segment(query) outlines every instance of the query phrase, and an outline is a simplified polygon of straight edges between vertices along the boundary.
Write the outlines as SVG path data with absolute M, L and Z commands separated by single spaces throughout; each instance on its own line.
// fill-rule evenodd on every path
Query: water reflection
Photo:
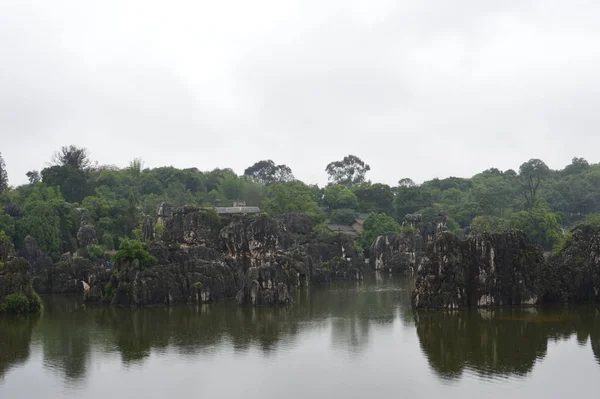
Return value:
M 33 330 L 39 319 L 39 316 L 20 316 L 16 317 L 4 317 L 0 318 L 0 382 L 2 381 L 6 373 L 13 367 L 26 362 L 29 358 L 30 354 L 30 344 Z
M 423 351 L 427 357 L 431 366 L 441 378 L 454 379 L 460 377 L 465 369 L 483 376 L 522 376 L 530 372 L 537 360 L 543 358 L 546 354 L 549 340 L 565 340 L 575 335 L 579 345 L 587 345 L 588 337 L 596 359 L 600 365 L 600 312 L 598 308 L 588 307 L 573 308 L 480 310 L 445 312 L 419 311 L 414 314 L 417 333 Z
M 488 311 L 433 312 L 413 312 L 409 306 L 413 280 L 380 274 L 369 281 L 338 284 L 330 286 L 295 291 L 295 305 L 284 307 L 240 307 L 228 302 L 208 305 L 127 309 L 85 305 L 76 297 L 46 297 L 43 316 L 14 319 L 0 319 L 0 380 L 19 365 L 41 362 L 43 369 L 59 376 L 69 387 L 86 385 L 96 379 L 97 368 L 91 366 L 110 364 L 133 370 L 145 370 L 167 357 L 176 365 L 181 361 L 219 360 L 226 356 L 238 357 L 258 366 L 263 363 L 244 354 L 251 353 L 269 361 L 285 361 L 292 350 L 300 349 L 309 356 L 317 356 L 310 349 L 325 342 L 333 353 L 323 361 L 334 364 L 341 359 L 367 364 L 418 364 L 424 354 L 432 370 L 443 380 L 457 380 L 469 372 L 485 378 L 496 376 L 522 376 L 530 373 L 537 361 L 546 356 L 549 341 L 576 338 L 579 345 L 590 346 L 600 365 L 600 310 L 592 307 L 545 309 L 507 309 Z M 388 349 L 402 353 L 399 360 Z

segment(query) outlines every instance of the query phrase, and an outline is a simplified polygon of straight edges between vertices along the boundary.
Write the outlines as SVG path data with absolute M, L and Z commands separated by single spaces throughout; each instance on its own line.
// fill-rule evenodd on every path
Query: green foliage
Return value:
M 329 181 L 334 184 L 339 184 L 350 187 L 351 186 L 356 186 L 365 182 L 365 175 L 370 170 L 370 166 L 363 161 L 359 157 L 352 155 L 348 155 L 342 159 L 344 160 L 329 163 L 325 170 L 329 176 Z
M 102 258 L 104 254 L 104 250 L 101 245 L 95 244 L 91 244 L 86 247 L 88 258 L 91 260 L 97 260 Z
M 358 201 L 356 195 L 348 188 L 342 185 L 331 185 L 326 187 L 323 191 L 323 202 L 325 206 L 332 210 L 338 209 L 349 208 L 354 209 L 358 206 Z
M 33 208 L 22 218 L 17 222 L 17 244 L 22 244 L 26 236 L 30 235 L 36 239 L 42 251 L 56 259 L 63 253 L 62 248 L 61 218 L 57 214 L 56 210 L 51 205 L 40 203 Z
M 42 305 L 41 300 L 37 294 L 32 289 L 28 294 L 18 293 L 7 295 L 2 303 L 0 303 L 0 313 L 6 312 L 12 314 L 37 313 L 41 311 Z
M 493 216 L 484 215 L 482 216 L 478 216 L 473 219 L 470 226 L 471 232 L 476 234 L 479 233 L 489 232 L 490 233 L 495 233 L 503 231 L 507 226 L 506 221 Z
M 290 213 L 304 213 L 312 216 L 318 219 L 322 219 L 322 213 L 317 203 L 318 197 L 318 188 L 309 186 L 299 181 L 283 182 L 273 184 L 267 188 L 267 199 L 263 202 L 265 210 L 270 214 L 275 216 Z
M 363 231 L 358 235 L 357 240 L 360 245 L 365 251 L 369 249 L 377 237 L 390 233 L 398 233 L 402 231 L 402 226 L 393 218 L 383 213 L 371 213 L 363 223 Z
M 303 213 L 311 215 L 318 224 L 327 218 L 337 223 L 351 223 L 353 212 L 385 214 L 401 222 L 408 213 L 423 213 L 424 223 L 435 223 L 439 218 L 439 212 L 444 211 L 448 229 L 457 233 L 469 225 L 473 229 L 493 230 L 505 226 L 518 226 L 533 235 L 535 241 L 549 248 L 562 239 L 559 229 L 583 222 L 600 223 L 600 164 L 591 164 L 584 159 L 575 157 L 563 170 L 551 171 L 542 160 L 532 159 L 522 164 L 518 171 L 490 168 L 469 178 L 450 177 L 417 184 L 409 178 L 400 179 L 396 187 L 365 181 L 370 167 L 358 157 L 348 156 L 340 161 L 330 163 L 326 169 L 331 185 L 322 189 L 294 180 L 290 168 L 268 160 L 260 161 L 245 170 L 245 176 L 238 176 L 232 169 L 217 169 L 202 172 L 195 168 L 179 169 L 172 167 L 145 168 L 138 157 L 122 169 L 112 166 L 92 166 L 87 149 L 66 145 L 56 153 L 50 165 L 39 173 L 33 170 L 27 174 L 30 183 L 14 188 L 6 187 L 0 190 L 0 230 L 4 230 L 18 250 L 22 249 L 25 237 L 30 234 L 37 240 L 43 252 L 57 259 L 64 252 L 77 250 L 76 236 L 81 222 L 81 208 L 86 209 L 103 249 L 113 250 L 122 237 L 141 237 L 139 228 L 142 214 L 148 214 L 155 218 L 159 203 L 166 202 L 176 207 L 186 205 L 204 207 L 219 203 L 226 207 L 239 198 L 251 206 L 255 205 L 274 216 L 286 213 Z M 547 204 L 546 210 L 541 210 L 536 205 L 542 198 Z M 157 236 L 161 236 L 161 226 L 157 224 Z
M 271 160 L 262 160 L 249 167 L 244 171 L 244 175 L 253 179 L 263 185 L 269 185 L 278 182 L 287 182 L 295 180 L 291 169 L 286 165 L 277 165 Z
M 380 212 L 391 213 L 394 198 L 394 194 L 388 185 L 379 183 L 373 184 L 364 183 L 354 189 L 354 192 L 359 202 L 359 208 L 361 212 Z
M 9 187 L 8 182 L 8 176 L 4 159 L 3 158 L 1 152 L 0 155 L 0 193 L 7 191 Z
M 146 267 L 157 263 L 157 259 L 148 253 L 144 247 L 144 244 L 140 240 L 125 238 L 121 238 L 119 249 L 114 257 L 114 261 L 125 262 L 129 263 L 138 260 L 140 267 Z
M 533 242 L 541 246 L 545 249 L 549 250 L 556 246 L 560 246 L 564 240 L 559 216 L 555 213 L 550 212 L 548 204 L 545 200 L 541 199 L 536 202 L 535 207 L 528 211 L 522 211 L 514 213 L 510 220 L 510 226 L 521 230 L 525 232 Z
M 332 223 L 346 225 L 350 225 L 354 223 L 358 215 L 356 211 L 352 209 L 335 209 L 331 214 L 330 219 Z
M 319 223 L 313 227 L 313 232 L 318 235 L 321 235 L 329 237 L 332 237 L 336 234 L 328 228 L 325 223 Z

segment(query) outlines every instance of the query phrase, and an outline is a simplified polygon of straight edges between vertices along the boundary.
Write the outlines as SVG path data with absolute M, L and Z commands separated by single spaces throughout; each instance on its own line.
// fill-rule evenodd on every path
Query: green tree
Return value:
M 1 153 L 0 154 L 0 193 L 1 193 L 8 190 L 9 186 L 8 185 L 8 177 L 6 169 L 6 165 Z
M 26 173 L 26 175 L 28 179 L 30 184 L 33 185 L 40 182 L 42 178 L 39 171 L 35 170 L 31 170 Z
M 293 181 L 291 182 L 281 182 L 270 185 L 267 190 L 267 197 L 263 202 L 265 211 L 274 216 L 289 213 L 305 213 L 322 220 L 323 215 L 317 203 L 318 195 L 318 188 L 309 186 L 299 181 Z
M 56 260 L 62 253 L 62 247 L 60 219 L 51 205 L 40 203 L 29 211 L 17 223 L 17 244 L 21 248 L 25 238 L 28 234 L 36 239 L 41 250 L 46 254 L 51 256 Z
M 136 260 L 139 262 L 140 267 L 146 267 L 157 263 L 157 259 L 148 253 L 141 241 L 136 239 L 122 238 L 120 241 L 120 246 L 114 257 L 115 261 L 122 262 L 132 262 Z
M 470 230 L 472 234 L 484 233 L 485 232 L 493 233 L 502 232 L 506 227 L 506 221 L 502 219 L 493 216 L 485 215 L 481 215 L 483 216 L 478 216 L 473 219 L 470 226 Z
M 563 241 L 563 234 L 560 222 L 560 218 L 557 214 L 550 212 L 548 203 L 543 199 L 539 199 L 533 208 L 528 211 L 522 211 L 514 213 L 510 220 L 510 226 L 521 230 L 525 232 L 533 242 L 543 247 L 544 249 L 549 250 L 558 245 Z
M 358 216 L 358 214 L 355 210 L 351 209 L 335 209 L 331 214 L 330 219 L 332 223 L 345 225 L 349 225 L 353 224 Z
M 359 207 L 362 212 L 375 212 L 382 213 L 380 212 L 391 213 L 394 199 L 394 195 L 389 185 L 379 183 L 373 184 L 369 184 L 365 183 L 360 185 L 353 190 L 359 202 Z
M 253 179 L 263 185 L 269 185 L 278 182 L 288 182 L 294 180 L 294 177 L 291 169 L 286 165 L 277 165 L 271 160 L 262 160 L 249 167 L 244 171 L 244 175 Z
M 402 226 L 393 218 L 383 213 L 371 213 L 363 223 L 363 231 L 357 236 L 357 241 L 362 249 L 367 252 L 377 237 L 390 233 L 398 233 L 402 231 Z
M 525 199 L 526 207 L 527 209 L 531 209 L 536 204 L 538 192 L 544 179 L 547 178 L 550 173 L 548 166 L 542 161 L 538 159 L 532 159 L 520 165 L 519 172 L 519 179 L 521 183 L 521 191 Z
M 370 166 L 363 161 L 359 157 L 352 155 L 348 155 L 342 160 L 329 163 L 325 170 L 329 176 L 329 181 L 334 184 L 339 184 L 347 186 L 356 186 L 365 182 L 365 175 L 370 170 Z
M 84 169 L 90 166 L 91 163 L 87 149 L 80 147 L 72 145 L 64 146 L 58 151 L 53 155 L 52 161 L 55 166 L 70 166 L 76 169 Z
M 337 209 L 348 208 L 354 209 L 358 206 L 358 201 L 356 196 L 350 189 L 345 186 L 337 184 L 328 186 L 323 190 L 323 204 L 331 210 Z

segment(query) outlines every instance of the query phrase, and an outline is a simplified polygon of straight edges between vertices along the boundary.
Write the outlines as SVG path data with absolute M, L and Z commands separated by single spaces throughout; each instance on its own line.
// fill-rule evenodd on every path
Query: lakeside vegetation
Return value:
M 487 169 L 469 178 L 451 177 L 431 180 L 418 184 L 399 171 L 399 182 L 394 187 L 368 180 L 369 164 L 352 155 L 324 166 L 330 182 L 324 187 L 304 183 L 294 178 L 292 169 L 285 164 L 279 165 L 270 160 L 260 161 L 250 166 L 240 176 L 230 169 L 199 170 L 195 168 L 179 169 L 172 167 L 145 168 L 142 159 L 135 159 L 125 168 L 93 163 L 86 149 L 74 146 L 65 146 L 55 153 L 48 166 L 40 171 L 33 170 L 27 173 L 29 184 L 11 187 L 4 162 L 0 156 L 0 231 L 7 235 L 18 250 L 23 247 L 26 236 L 30 235 L 36 239 L 43 252 L 57 261 L 62 253 L 79 251 L 77 237 L 83 213 L 96 231 L 96 242 L 89 253 L 96 257 L 98 250 L 115 250 L 124 238 L 141 240 L 141 226 L 143 215 L 155 216 L 160 203 L 167 202 L 176 207 L 187 205 L 209 206 L 216 204 L 229 205 L 235 200 L 243 200 L 248 205 L 257 206 L 273 216 L 288 213 L 306 213 L 319 222 L 318 229 L 324 229 L 324 222 L 351 224 L 359 214 L 369 214 L 356 245 L 367 251 L 374 237 L 385 232 L 403 230 L 402 221 L 407 214 L 420 213 L 424 222 L 435 222 L 441 214 L 446 217 L 448 229 L 460 236 L 468 229 L 472 231 L 498 231 L 510 226 L 525 231 L 533 241 L 547 250 L 560 247 L 564 239 L 564 229 L 582 221 L 600 224 L 600 164 L 591 164 L 583 158 L 575 158 L 561 170 L 552 170 L 541 160 L 533 159 L 523 163 L 518 170 Z

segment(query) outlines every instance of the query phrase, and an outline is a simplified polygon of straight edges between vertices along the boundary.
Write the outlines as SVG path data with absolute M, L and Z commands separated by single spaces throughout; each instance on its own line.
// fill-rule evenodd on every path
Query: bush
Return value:
M 136 239 L 122 238 L 120 241 L 119 249 L 114 257 L 114 261 L 127 262 L 132 262 L 136 259 L 138 261 L 140 266 L 144 267 L 155 264 L 157 263 L 157 259 L 148 253 L 144 247 L 144 245 L 141 241 Z
M 354 223 L 358 215 L 358 213 L 352 209 L 345 208 L 343 209 L 338 209 L 333 211 L 331 215 L 331 221 L 336 224 L 349 225 Z
M 102 258 L 104 254 L 104 250 L 103 249 L 100 245 L 96 244 L 89 244 L 86 249 L 87 251 L 87 255 L 90 260 L 95 260 L 100 259 Z
M 4 306 L 4 310 L 8 313 L 17 314 L 28 313 L 30 306 L 29 299 L 25 295 L 21 294 L 13 294 L 6 296 L 3 306 Z

